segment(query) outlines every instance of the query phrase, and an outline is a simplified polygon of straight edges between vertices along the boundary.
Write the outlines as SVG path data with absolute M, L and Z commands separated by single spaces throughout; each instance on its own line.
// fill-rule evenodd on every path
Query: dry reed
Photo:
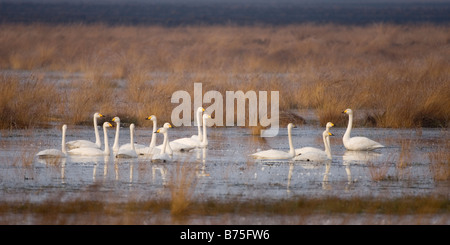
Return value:
M 449 59 L 450 55 L 448 26 L 375 24 L 366 26 L 322 25 L 305 24 L 279 27 L 193 26 L 170 28 L 155 26 L 108 26 L 99 24 L 89 25 L 2 24 L 0 28 L 0 69 L 37 70 L 54 70 L 68 72 L 80 72 L 85 74 L 83 85 L 74 85 L 77 89 L 66 90 L 67 102 L 60 110 L 64 110 L 68 121 L 77 123 L 88 118 L 93 111 L 103 110 L 105 114 L 123 114 L 143 124 L 146 116 L 154 114 L 167 121 L 171 118 L 168 114 L 174 106 L 170 102 L 170 95 L 177 90 L 191 91 L 194 81 L 203 83 L 203 93 L 209 90 L 225 91 L 229 90 L 280 91 L 280 111 L 310 108 L 316 110 L 320 125 L 332 120 L 337 125 L 345 124 L 345 119 L 339 115 L 343 109 L 366 110 L 366 118 L 355 123 L 383 127 L 448 127 L 450 111 Z M 17 97 L 17 91 L 10 91 L 9 96 Z M 8 124 L 27 124 L 22 122 Z

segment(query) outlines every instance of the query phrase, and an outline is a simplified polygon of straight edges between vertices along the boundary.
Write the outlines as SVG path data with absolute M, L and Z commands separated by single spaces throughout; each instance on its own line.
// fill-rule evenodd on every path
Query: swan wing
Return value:
M 344 146 L 349 150 L 371 150 L 384 147 L 383 145 L 377 142 L 366 137 L 353 137 L 348 140 L 344 142 Z
M 36 154 L 39 158 L 43 158 L 60 157 L 65 157 L 65 155 L 61 150 L 55 149 L 49 149 L 41 151 Z
M 293 157 L 287 152 L 282 151 L 278 150 L 270 149 L 271 150 L 260 151 L 253 154 L 251 154 L 251 156 L 257 159 L 289 159 Z
M 100 148 L 98 145 L 93 142 L 86 140 L 73 140 L 75 141 L 70 141 L 66 143 L 66 147 L 70 150 L 70 149 L 83 148 Z
M 73 155 L 90 156 L 97 156 L 104 155 L 104 151 L 101 150 L 97 148 L 90 148 L 85 147 L 81 148 L 76 148 L 68 151 L 68 154 Z

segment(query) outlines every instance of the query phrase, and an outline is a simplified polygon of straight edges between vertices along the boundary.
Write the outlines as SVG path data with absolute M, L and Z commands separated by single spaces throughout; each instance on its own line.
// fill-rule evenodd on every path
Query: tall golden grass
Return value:
M 203 93 L 212 89 L 222 92 L 230 90 L 280 91 L 280 111 L 288 111 L 308 108 L 316 110 L 320 125 L 330 121 L 343 125 L 347 119 L 339 113 L 348 107 L 365 113 L 357 124 L 368 123 L 372 126 L 385 127 L 448 127 L 450 114 L 450 68 L 449 26 L 428 24 L 410 25 L 378 24 L 359 26 L 325 24 L 321 25 L 307 24 L 277 27 L 251 26 L 191 26 L 170 28 L 155 26 L 110 26 L 98 24 L 89 25 L 1 24 L 0 29 L 0 69 L 31 70 L 46 70 L 83 73 L 83 81 L 72 82 L 73 89 L 65 89 L 59 111 L 48 111 L 56 114 L 63 111 L 67 121 L 78 123 L 89 119 L 93 111 L 101 111 L 105 114 L 121 114 L 138 123 L 145 123 L 144 117 L 153 114 L 159 116 L 164 122 L 170 120 L 170 111 L 175 106 L 170 103 L 171 94 L 179 89 L 192 93 L 194 82 L 203 82 Z M 18 97 L 18 89 L 7 93 L 13 97 Z M 22 106 L 25 114 L 32 115 L 27 106 Z M 27 125 L 18 121 L 7 125 Z M 44 95 L 35 95 L 34 102 Z M 1 110 L 7 110 L 3 102 Z M 36 93 L 43 90 L 32 90 Z

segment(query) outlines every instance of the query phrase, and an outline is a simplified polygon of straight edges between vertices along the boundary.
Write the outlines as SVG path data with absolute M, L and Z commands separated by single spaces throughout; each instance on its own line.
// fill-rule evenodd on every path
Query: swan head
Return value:
M 118 123 L 120 123 L 120 118 L 116 116 L 116 117 L 113 118 L 112 121 Z
M 295 128 L 296 128 L 296 125 L 292 124 L 294 123 L 289 123 L 287 127 L 288 129 Z
M 67 129 L 67 125 L 65 123 L 62 127 L 62 130 L 66 130 Z
M 130 124 L 130 129 L 134 130 L 135 126 L 135 124 L 133 123 Z
M 161 127 L 163 128 L 159 128 L 155 133 L 163 133 L 167 132 L 167 128 Z
M 108 122 L 104 122 L 103 125 L 104 128 L 113 127 L 113 125 L 112 124 Z
M 157 119 L 156 116 L 152 115 L 146 118 L 146 120 L 156 121 L 155 120 Z
M 163 128 L 168 129 L 168 128 L 172 128 L 172 125 L 169 123 L 165 123 L 163 126 Z
M 202 107 L 198 107 L 197 112 L 203 112 L 206 110 Z
M 328 122 L 326 125 L 327 130 L 328 129 L 334 126 L 335 125 L 331 122 Z
M 353 111 L 351 109 L 347 109 L 342 112 L 342 113 L 350 115 L 351 114 L 353 114 Z
M 96 112 L 94 115 L 95 118 L 105 117 L 103 114 Z
M 204 114 L 203 117 L 203 119 L 209 119 L 212 117 L 208 114 Z

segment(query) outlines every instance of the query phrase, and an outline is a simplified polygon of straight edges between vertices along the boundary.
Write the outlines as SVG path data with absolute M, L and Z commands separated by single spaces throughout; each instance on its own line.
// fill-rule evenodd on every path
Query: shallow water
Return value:
M 286 129 L 281 129 L 277 137 L 267 138 L 251 135 L 249 129 L 236 127 L 208 128 L 209 145 L 207 149 L 198 149 L 191 152 L 174 155 L 175 162 L 167 163 L 152 163 L 150 158 L 142 157 L 135 159 L 117 159 L 112 156 L 91 158 L 70 156 L 64 159 L 48 160 L 39 159 L 34 155 L 41 150 L 51 148 L 60 148 L 61 133 L 59 128 L 46 129 L 3 131 L 0 141 L 0 195 L 4 201 L 23 200 L 38 202 L 54 198 L 69 200 L 75 198 L 118 201 L 135 200 L 147 200 L 153 198 L 170 198 L 170 185 L 183 185 L 191 187 L 196 198 L 223 200 L 235 197 L 239 200 L 252 199 L 287 199 L 300 196 L 307 197 L 336 196 L 341 198 L 352 197 L 379 197 L 388 198 L 406 196 L 424 196 L 434 194 L 449 196 L 449 182 L 436 180 L 430 168 L 429 152 L 448 152 L 449 135 L 447 129 L 422 129 L 418 130 L 402 129 L 355 128 L 351 135 L 364 135 L 382 143 L 388 147 L 371 152 L 347 152 L 342 144 L 342 138 L 345 128 L 332 128 L 331 146 L 333 157 L 332 162 L 322 163 L 291 161 L 267 161 L 255 160 L 247 155 L 257 151 L 271 148 L 288 150 L 287 134 Z M 293 130 L 293 141 L 296 148 L 307 146 L 323 147 L 321 136 L 322 128 L 307 126 L 301 126 Z M 68 125 L 67 140 L 86 139 L 95 140 L 92 127 L 77 127 Z M 181 127 L 170 130 L 170 138 L 189 137 L 197 132 L 194 127 Z M 191 166 L 197 177 L 195 183 L 188 182 L 183 183 L 179 177 L 191 173 L 182 170 L 177 176 L 177 170 L 180 165 Z M 136 128 L 135 139 L 138 143 L 146 144 L 150 142 L 151 128 Z M 121 145 L 129 142 L 129 128 L 121 128 L 120 139 Z M 108 132 L 110 145 L 113 143 L 114 129 Z M 382 176 L 381 180 L 377 180 L 375 172 Z M 158 139 L 158 144 L 162 143 L 161 135 Z

